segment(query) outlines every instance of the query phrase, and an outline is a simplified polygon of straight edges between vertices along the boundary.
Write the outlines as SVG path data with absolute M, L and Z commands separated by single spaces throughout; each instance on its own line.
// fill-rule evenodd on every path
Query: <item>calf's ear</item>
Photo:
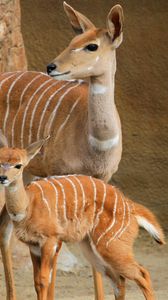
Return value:
M 0 148 L 7 147 L 8 147 L 8 143 L 7 139 L 3 133 L 1 129 L 0 130 Z
M 33 143 L 26 148 L 27 156 L 27 163 L 32 159 L 35 157 L 35 156 L 40 150 L 45 143 L 50 137 L 51 136 L 47 136 L 46 138 L 40 140 Z

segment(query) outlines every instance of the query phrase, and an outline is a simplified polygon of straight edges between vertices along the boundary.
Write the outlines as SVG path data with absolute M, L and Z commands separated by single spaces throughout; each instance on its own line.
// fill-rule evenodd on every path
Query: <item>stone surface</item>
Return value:
M 0 72 L 6 71 L 23 70 L 27 70 L 27 62 L 21 30 L 21 26 L 20 5 L 20 0 L 1 0 L 0 3 Z

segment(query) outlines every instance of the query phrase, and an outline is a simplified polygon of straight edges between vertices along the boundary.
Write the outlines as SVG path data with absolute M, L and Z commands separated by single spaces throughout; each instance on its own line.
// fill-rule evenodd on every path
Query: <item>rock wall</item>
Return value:
M 21 31 L 21 27 L 20 6 L 20 0 L 1 0 L 0 3 L 0 72 L 6 71 L 21 70 L 27 70 L 27 62 L 25 52 Z

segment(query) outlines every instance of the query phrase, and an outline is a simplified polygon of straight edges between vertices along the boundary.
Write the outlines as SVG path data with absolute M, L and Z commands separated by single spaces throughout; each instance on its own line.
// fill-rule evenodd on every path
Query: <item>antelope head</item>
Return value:
M 110 11 L 107 17 L 107 29 L 100 29 L 96 28 L 90 20 L 80 13 L 64 2 L 64 9 L 77 36 L 71 41 L 69 45 L 59 56 L 54 59 L 52 63 L 47 66 L 47 71 L 49 75 L 56 79 L 62 80 L 81 79 L 93 76 L 98 76 L 103 75 L 112 60 L 112 66 L 110 65 L 113 73 L 115 73 L 116 67 L 115 49 L 121 44 L 123 37 L 122 31 L 123 25 L 123 11 L 121 5 L 115 5 Z
M 46 139 L 41 140 L 34 143 L 29 146 L 25 149 L 12 148 L 8 147 L 7 139 L 5 137 L 0 130 L 0 184 L 6 186 L 8 186 L 12 183 L 21 178 L 24 169 L 28 164 L 31 159 L 39 152 L 44 143 L 45 143 Z

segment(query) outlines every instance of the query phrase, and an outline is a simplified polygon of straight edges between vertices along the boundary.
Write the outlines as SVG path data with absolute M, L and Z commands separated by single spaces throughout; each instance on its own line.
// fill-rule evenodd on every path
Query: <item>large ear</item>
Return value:
M 7 147 L 8 147 L 8 143 L 7 139 L 3 134 L 1 128 L 0 130 L 0 148 Z
M 26 148 L 27 155 L 28 161 L 28 162 L 39 152 L 41 148 L 44 144 L 50 137 L 51 136 L 47 136 L 47 137 L 43 139 L 33 143 Z
M 86 17 L 82 14 L 75 10 L 69 5 L 64 1 L 63 3 L 64 9 L 69 19 L 73 29 L 74 29 L 75 33 L 78 34 L 84 33 L 86 31 L 92 28 L 95 28 L 94 24 Z
M 123 10 L 121 6 L 117 4 L 113 7 L 112 8 L 109 13 L 107 17 L 107 26 L 108 32 L 111 38 L 112 38 L 113 45 L 116 49 L 121 43 L 123 38 L 123 32 L 122 34 L 123 27 L 123 23 L 124 19 Z

